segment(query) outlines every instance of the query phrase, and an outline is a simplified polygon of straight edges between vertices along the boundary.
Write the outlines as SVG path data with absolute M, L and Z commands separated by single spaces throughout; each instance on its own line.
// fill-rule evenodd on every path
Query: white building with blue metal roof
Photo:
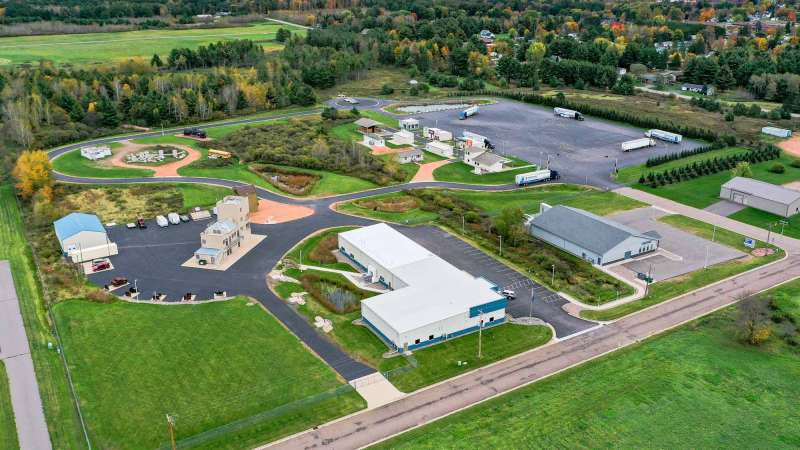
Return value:
M 497 286 L 482 278 L 473 276 L 455 267 L 386 224 L 379 224 L 340 233 L 338 239 L 340 252 L 347 257 L 359 268 L 364 271 L 371 282 L 383 284 L 392 291 L 361 301 L 362 321 L 388 345 L 394 350 L 405 351 L 420 348 L 478 330 L 480 326 L 487 327 L 504 323 L 507 300 L 498 290 Z
M 64 255 L 74 262 L 81 262 L 116 255 L 118 251 L 116 244 L 109 240 L 105 228 L 96 215 L 81 213 L 71 213 L 66 216 L 54 222 L 55 232 Z

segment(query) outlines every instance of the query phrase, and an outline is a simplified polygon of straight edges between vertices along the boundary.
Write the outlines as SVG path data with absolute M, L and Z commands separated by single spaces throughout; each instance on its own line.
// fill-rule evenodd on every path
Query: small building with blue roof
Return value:
M 117 254 L 117 246 L 109 240 L 105 228 L 96 215 L 83 213 L 71 213 L 54 222 L 55 232 L 64 255 L 76 263 L 110 256 Z

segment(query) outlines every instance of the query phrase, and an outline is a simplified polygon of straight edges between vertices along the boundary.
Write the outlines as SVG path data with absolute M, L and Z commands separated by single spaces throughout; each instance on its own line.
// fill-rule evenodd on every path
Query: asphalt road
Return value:
M 0 261 L 0 360 L 5 366 L 8 377 L 11 401 L 16 427 L 19 445 L 22 450 L 47 450 L 52 448 L 45 418 L 29 345 L 12 276 L 9 261 Z

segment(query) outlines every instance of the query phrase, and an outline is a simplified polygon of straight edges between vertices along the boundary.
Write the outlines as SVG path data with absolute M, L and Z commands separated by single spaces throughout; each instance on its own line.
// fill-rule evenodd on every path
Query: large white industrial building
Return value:
M 400 351 L 412 350 L 459 336 L 479 329 L 482 320 L 483 328 L 504 322 L 507 301 L 495 285 L 485 279 L 473 276 L 453 266 L 384 223 L 340 233 L 338 237 L 339 251 L 370 276 L 372 282 L 378 282 L 393 290 L 361 302 L 362 318 L 365 324 L 393 349 Z

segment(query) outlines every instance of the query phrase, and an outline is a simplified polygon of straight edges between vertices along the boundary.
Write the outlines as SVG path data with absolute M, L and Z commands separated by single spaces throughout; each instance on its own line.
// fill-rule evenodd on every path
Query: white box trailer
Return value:
M 623 152 L 628 152 L 630 151 L 648 147 L 652 147 L 656 145 L 655 139 L 651 138 L 641 138 L 629 141 L 621 143 L 621 148 Z
M 488 138 L 484 136 L 474 133 L 467 131 L 463 131 L 462 135 L 462 139 L 464 142 L 466 147 L 476 147 L 490 149 L 494 148 Z
M 774 127 L 767 126 L 762 128 L 762 133 L 773 136 L 783 138 L 787 138 L 792 136 L 792 132 L 791 130 Z
M 452 158 L 454 155 L 454 151 L 453 146 L 443 142 L 437 141 L 431 141 L 426 144 L 426 150 L 432 153 L 448 158 Z
M 653 138 L 676 144 L 682 142 L 682 135 L 678 134 L 656 129 L 652 129 L 645 132 L 645 137 Z
M 564 118 L 568 118 L 576 120 L 583 121 L 584 119 L 583 115 L 580 112 L 564 108 L 555 107 L 553 111 L 555 116 L 563 117 Z
M 473 105 L 468 108 L 460 112 L 459 117 L 460 120 L 463 120 L 478 113 L 479 109 L 477 105 Z
M 545 169 L 535 171 L 516 175 L 515 178 L 515 184 L 519 186 L 523 186 L 539 182 L 553 180 L 558 179 L 559 175 L 557 171 L 553 171 Z

